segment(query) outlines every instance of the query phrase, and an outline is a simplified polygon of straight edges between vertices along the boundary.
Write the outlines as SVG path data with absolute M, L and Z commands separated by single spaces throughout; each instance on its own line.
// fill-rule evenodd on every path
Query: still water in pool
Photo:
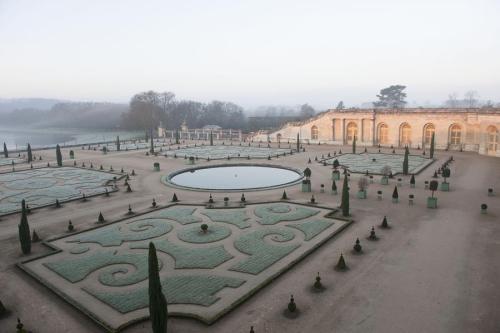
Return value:
M 255 189 L 280 186 L 291 184 L 301 179 L 302 175 L 298 172 L 288 169 L 276 167 L 262 166 L 243 166 L 225 166 L 195 169 L 186 171 L 170 177 L 170 182 L 176 185 L 186 187 L 210 190 L 234 190 Z

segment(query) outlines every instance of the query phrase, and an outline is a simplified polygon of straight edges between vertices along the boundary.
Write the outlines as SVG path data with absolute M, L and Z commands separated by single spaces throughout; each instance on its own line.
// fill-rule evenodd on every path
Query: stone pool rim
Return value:
M 219 193 L 230 192 L 249 192 L 269 190 L 277 189 L 292 186 L 300 183 L 303 179 L 305 177 L 303 172 L 299 169 L 281 165 L 258 163 L 228 163 L 226 164 L 222 164 L 199 166 L 184 168 L 170 173 L 161 177 L 161 182 L 168 186 L 184 190 Z M 247 167 L 260 167 L 281 169 L 291 171 L 297 173 L 297 179 L 292 181 L 276 185 L 259 187 L 249 188 L 239 188 L 217 189 L 202 188 L 180 185 L 172 182 L 172 178 L 180 174 L 203 169 L 208 169 L 224 167 L 240 167 L 238 166 Z

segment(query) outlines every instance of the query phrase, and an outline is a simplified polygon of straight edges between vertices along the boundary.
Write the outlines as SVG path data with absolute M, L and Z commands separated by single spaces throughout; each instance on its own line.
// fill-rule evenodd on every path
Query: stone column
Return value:
M 345 142 L 345 119 L 341 119 L 341 131 L 342 143 L 344 146 Z

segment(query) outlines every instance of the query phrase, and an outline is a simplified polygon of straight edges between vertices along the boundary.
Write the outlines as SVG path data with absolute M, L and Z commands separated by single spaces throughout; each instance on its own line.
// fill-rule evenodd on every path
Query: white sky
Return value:
M 178 97 L 207 101 L 214 99 L 229 100 L 247 107 L 268 104 L 294 105 L 307 102 L 318 108 L 333 107 L 341 99 L 349 106 L 373 100 L 380 89 L 391 84 L 407 84 L 408 101 L 440 103 L 453 91 L 461 95 L 468 90 L 478 90 L 481 99 L 500 100 L 500 0 L 347 0 L 308 1 L 238 0 L 117 1 L 43 0 L 0 0 L 0 97 L 45 97 L 125 102 L 135 93 L 146 90 L 173 91 Z

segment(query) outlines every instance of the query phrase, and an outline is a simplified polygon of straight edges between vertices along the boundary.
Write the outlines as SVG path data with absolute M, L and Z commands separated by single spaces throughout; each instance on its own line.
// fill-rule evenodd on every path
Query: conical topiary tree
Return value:
M 159 270 L 156 249 L 153 243 L 149 242 L 149 253 L 148 257 L 149 267 L 149 286 L 148 290 L 149 296 L 149 310 L 153 333 L 167 333 L 167 320 L 168 312 L 166 299 L 162 291 L 162 287 L 159 274 Z
M 343 255 L 342 252 L 337 263 L 335 267 L 338 270 L 344 271 L 342 270 L 347 270 L 348 266 L 347 266 Z
M 344 177 L 344 179 L 342 191 L 341 205 L 342 211 L 342 215 L 346 217 L 349 216 L 349 195 L 348 178 L 346 174 Z
M 388 222 L 386 217 L 385 215 L 381 224 L 381 228 L 388 229 L 389 227 Z
M 3 149 L 4 157 L 7 158 L 8 158 L 8 151 L 5 141 L 3 145 Z
M 122 150 L 121 149 L 120 139 L 119 136 L 117 136 L 116 143 L 116 150 L 118 151 Z
M 394 202 L 397 202 L 398 200 L 398 193 L 397 186 L 395 186 L 393 191 L 392 198 Z
M 103 216 L 102 212 L 100 212 L 98 217 L 98 221 L 96 222 L 100 223 L 104 223 L 105 221 L 104 217 Z
M 57 164 L 60 168 L 62 165 L 62 156 L 59 144 L 57 144 L 56 147 L 56 156 Z
M 355 154 L 356 152 L 356 135 L 354 135 L 352 145 L 352 153 Z
M 299 133 L 297 133 L 296 146 L 297 152 L 300 152 L 300 138 Z
M 283 193 L 281 199 L 283 200 L 287 200 L 288 199 L 287 194 L 285 190 L 283 190 Z
M 31 163 L 33 160 L 31 145 L 28 142 L 27 149 L 27 155 L 28 163 Z
M 153 154 L 154 154 L 154 147 L 153 136 L 153 132 L 151 129 L 150 142 L 150 153 Z
M 362 249 L 362 246 L 360 245 L 360 241 L 358 237 L 355 242 L 355 246 L 354 244 L 353 248 L 356 253 L 361 253 Z
M 172 198 L 171 202 L 178 202 L 179 201 L 177 196 L 176 193 L 174 193 Z
M 409 150 L 407 146 L 405 149 L 405 151 L 403 163 L 403 173 L 404 175 L 408 175 L 409 163 Z
M 19 233 L 19 238 L 23 254 L 29 254 L 31 251 L 31 237 L 30 230 L 27 217 L 27 210 L 24 198 L 21 203 L 22 209 L 21 221 L 18 227 Z
M 331 187 L 332 193 L 337 194 L 337 186 L 335 180 L 332 180 L 332 189 Z
M 297 309 L 296 303 L 295 303 L 293 295 L 291 295 L 290 300 L 287 306 L 288 310 L 288 311 L 292 312 L 292 313 L 296 311 Z
M 413 173 L 410 179 L 410 183 L 412 186 L 413 188 L 416 182 L 415 181 L 415 179 L 414 174 Z

